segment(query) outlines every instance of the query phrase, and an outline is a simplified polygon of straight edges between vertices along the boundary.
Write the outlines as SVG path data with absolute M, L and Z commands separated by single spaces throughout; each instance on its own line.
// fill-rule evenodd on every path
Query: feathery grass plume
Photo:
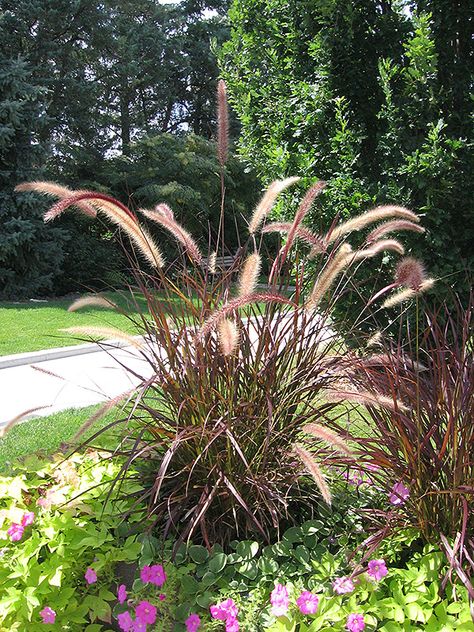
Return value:
M 411 288 L 407 288 L 395 293 L 391 296 L 385 300 L 381 307 L 385 309 L 393 307 L 416 296 L 416 295 L 428 290 L 435 284 L 435 279 L 429 278 L 423 281 L 422 281 L 417 291 Z
M 217 92 L 217 114 L 218 140 L 217 144 L 218 158 L 220 164 L 223 168 L 227 160 L 228 152 L 229 126 L 229 123 L 227 97 L 227 93 L 225 81 L 221 79 L 218 83 Z
M 318 253 L 325 251 L 325 245 L 321 237 L 317 235 L 305 227 L 299 226 L 296 232 L 296 237 L 307 244 L 313 247 L 311 253 L 314 249 Z M 292 227 L 292 223 L 288 222 L 275 222 L 268 224 L 262 228 L 262 233 L 278 232 L 283 233 L 288 233 Z
M 2 438 L 18 423 L 23 419 L 33 413 L 39 410 L 44 410 L 42 409 L 50 408 L 50 405 L 44 405 L 46 406 L 41 406 L 29 409 L 16 416 L 12 419 L 7 422 L 2 426 L 0 428 L 0 438 Z
M 382 343 L 382 334 L 380 331 L 376 331 L 367 341 L 366 346 L 368 348 L 375 346 L 381 345 Z
M 419 261 L 411 257 L 406 257 L 400 261 L 397 265 L 395 273 L 395 282 L 413 290 L 416 292 L 421 286 L 422 282 L 426 279 L 426 276 L 423 264 Z
M 162 205 L 159 205 L 153 210 L 139 209 L 142 214 L 149 219 L 157 223 L 167 230 L 181 243 L 191 260 L 198 264 L 202 263 L 202 255 L 196 242 L 187 230 L 186 230 L 172 218 L 170 218 L 168 212 L 169 208 L 165 204 L 166 209 L 165 213 L 161 208 Z
M 406 230 L 412 231 L 420 233 L 424 233 L 425 229 L 419 225 L 407 220 L 395 220 L 383 223 L 370 232 L 366 240 L 369 244 L 376 241 L 386 234 L 397 231 Z
M 245 296 L 234 298 L 213 312 L 206 320 L 198 331 L 195 338 L 196 341 L 202 341 L 215 327 L 224 317 L 249 304 L 259 302 L 268 303 L 276 303 L 285 304 L 293 307 L 297 307 L 294 302 L 279 294 L 275 293 L 256 293 Z
M 320 424 L 311 422 L 302 428 L 304 432 L 324 441 L 341 453 L 349 457 L 353 457 L 353 453 L 339 434 L 328 428 Z
M 56 203 L 44 216 L 44 222 L 53 220 L 69 207 L 75 205 L 79 201 L 87 200 L 106 215 L 110 220 L 124 230 L 145 258 L 153 267 L 160 268 L 164 266 L 164 261 L 160 251 L 147 231 L 139 225 L 136 217 L 127 207 L 117 200 L 110 196 L 94 192 L 79 192 Z
M 241 297 L 249 295 L 254 291 L 259 277 L 261 266 L 261 258 L 259 254 L 255 252 L 248 256 L 244 263 L 242 272 L 239 279 L 238 297 Z
M 290 177 L 282 180 L 276 180 L 271 183 L 256 208 L 249 223 L 249 230 L 250 234 L 254 234 L 257 230 L 264 218 L 265 218 L 272 208 L 278 195 L 290 186 L 299 180 L 301 178 L 295 177 Z
M 88 336 L 94 338 L 110 340 L 117 340 L 139 349 L 142 348 L 142 343 L 126 332 L 116 328 L 111 327 L 89 326 L 75 326 L 58 330 L 60 331 L 81 336 Z
M 306 469 L 311 475 L 315 481 L 318 488 L 325 501 L 328 505 L 331 505 L 331 494 L 329 488 L 319 467 L 315 461 L 313 455 L 307 450 L 301 446 L 294 444 L 292 450 L 294 454 L 295 454 L 305 467 Z
M 90 306 L 107 308 L 112 309 L 116 309 L 117 305 L 112 301 L 101 295 L 95 295 L 93 296 L 85 296 L 78 299 L 71 304 L 68 309 L 68 312 L 72 312 L 82 308 Z
M 229 356 L 233 354 L 237 348 L 239 337 L 239 332 L 235 323 L 229 319 L 225 318 L 218 323 L 218 333 L 219 343 L 221 351 L 224 356 Z
M 19 184 L 15 187 L 15 191 L 20 192 L 28 192 L 32 191 L 44 195 L 56 197 L 64 199 L 78 192 L 74 191 L 66 187 L 53 182 L 43 181 L 33 181 Z M 85 214 L 91 217 L 95 218 L 97 214 L 96 208 L 86 202 L 79 202 L 74 205 Z
M 367 406 L 378 406 L 395 411 L 404 412 L 408 412 L 408 408 L 401 402 L 392 398 L 376 393 L 362 390 L 356 391 L 351 391 L 341 387 L 341 390 L 330 388 L 325 394 L 327 401 L 331 402 L 348 401 L 358 403 Z
M 393 217 L 399 217 L 416 222 L 420 221 L 418 216 L 414 213 L 406 208 L 394 205 L 386 205 L 376 207 L 352 219 L 347 221 L 330 231 L 325 238 L 326 243 L 331 243 L 337 240 L 342 236 L 354 231 L 360 230 L 370 224 L 377 221 L 387 219 Z
M 389 250 L 393 251 L 403 256 L 405 252 L 404 246 L 397 240 L 393 239 L 385 239 L 373 243 L 370 248 L 363 250 L 358 252 L 369 258 L 370 258 L 384 251 Z
M 135 392 L 135 389 L 131 389 L 109 400 L 104 404 L 87 419 L 80 427 L 77 431 L 72 440 L 73 443 L 77 442 L 80 437 L 98 420 L 104 416 L 115 406 Z
M 165 203 L 161 203 L 157 205 L 156 205 L 154 210 L 158 213 L 160 213 L 166 217 L 171 220 L 174 220 L 174 213 L 170 207 L 166 204 Z
M 333 257 L 316 281 L 310 296 L 305 304 L 305 310 L 312 310 L 316 308 L 321 299 L 330 288 L 339 274 L 355 259 L 350 245 L 345 243 L 341 245 Z
M 210 255 L 208 259 L 208 269 L 209 273 L 213 275 L 216 274 L 217 264 L 217 252 L 213 251 Z
M 309 188 L 299 206 L 290 229 L 288 233 L 288 237 L 282 255 L 284 260 L 285 259 L 294 241 L 301 223 L 308 212 L 314 199 L 320 194 L 327 184 L 321 180 Z

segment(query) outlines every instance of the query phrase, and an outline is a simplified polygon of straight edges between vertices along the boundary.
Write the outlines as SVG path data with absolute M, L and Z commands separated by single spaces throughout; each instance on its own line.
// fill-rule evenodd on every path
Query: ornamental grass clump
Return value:
M 362 250 L 353 250 L 348 241 L 351 233 L 384 220 L 403 220 L 410 225 L 419 221 L 417 214 L 397 206 L 379 207 L 348 223 L 336 223 L 326 235 L 317 235 L 301 224 L 325 185 L 319 181 L 305 194 L 292 223 L 272 226 L 288 238 L 269 266 L 268 288 L 257 287 L 262 263 L 259 233 L 271 232 L 265 222 L 278 196 L 299 180 L 295 177 L 272 182 L 249 220 L 249 232 L 228 270 L 215 273 L 220 258 L 227 253 L 223 244 L 224 217 L 218 234 L 206 244 L 198 244 L 166 205 L 160 204 L 152 210 L 139 209 L 140 215 L 168 230 L 181 247 L 181 261 L 169 266 L 151 235 L 152 226 L 143 228 L 136 214 L 105 194 L 89 192 L 70 193 L 44 183 L 27 185 L 32 189 L 61 197 L 44 218 L 50 221 L 72 206 L 82 212 L 85 205 L 119 226 L 147 267 L 143 273 L 137 272 L 137 283 L 147 302 L 148 315 L 136 323 L 143 338 L 135 343 L 136 355 L 144 361 L 142 373 L 134 362 L 133 375 L 139 386 L 122 396 L 129 400 L 129 415 L 115 424 L 121 428 L 121 440 L 116 452 L 126 458 L 116 482 L 117 489 L 131 467 L 139 470 L 145 490 L 136 503 L 147 501 L 150 513 L 167 533 L 177 534 L 177 543 L 192 537 L 209 545 L 254 533 L 268 541 L 279 535 L 280 524 L 298 520 L 298 512 L 322 500 L 331 503 L 331 492 L 324 473 L 324 459 L 339 452 L 346 460 L 354 457 L 346 441 L 347 431 L 336 433 L 327 428 L 328 417 L 337 417 L 338 398 L 330 395 L 340 390 L 349 351 L 331 325 L 330 312 L 355 266 L 385 250 L 403 252 L 403 246 L 394 248 L 390 240 L 371 239 Z M 309 256 L 318 258 L 317 273 L 310 279 L 305 278 L 305 247 Z M 227 150 L 223 129 L 219 130 L 219 157 L 223 182 Z M 225 127 L 224 100 L 225 90 L 219 85 L 219 119 Z M 91 329 L 90 336 L 97 339 L 103 332 Z

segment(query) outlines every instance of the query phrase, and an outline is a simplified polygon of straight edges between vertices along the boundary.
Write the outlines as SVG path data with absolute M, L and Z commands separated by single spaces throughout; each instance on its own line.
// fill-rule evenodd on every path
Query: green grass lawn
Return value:
M 68 334 L 60 332 L 59 329 L 76 326 L 93 325 L 119 328 L 131 334 L 136 334 L 134 323 L 124 315 L 108 309 L 93 307 L 85 307 L 76 312 L 66 311 L 74 299 L 69 297 L 50 300 L 46 302 L 18 302 L 0 303 L 0 356 L 78 344 L 84 342 Z M 146 304 L 144 299 L 141 295 L 135 296 L 136 303 L 117 292 L 104 294 L 131 315 L 137 314 L 137 307 L 146 314 Z
M 91 406 L 86 408 L 65 410 L 46 417 L 30 419 L 13 427 L 0 441 L 0 472 L 7 472 L 11 463 L 17 459 L 39 451 L 49 454 L 59 450 L 61 445 L 69 442 L 83 423 L 97 410 L 98 406 Z M 83 440 L 115 420 L 120 412 L 113 409 L 102 418 L 96 421 L 83 435 Z M 102 447 L 114 447 L 115 441 L 113 428 L 99 437 L 93 444 Z

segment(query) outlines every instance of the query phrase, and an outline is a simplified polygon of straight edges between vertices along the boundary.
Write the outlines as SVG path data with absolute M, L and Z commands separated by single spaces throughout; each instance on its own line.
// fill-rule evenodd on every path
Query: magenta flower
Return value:
M 164 594 L 159 594 L 159 599 L 160 601 L 164 601 L 166 599 L 166 595 Z
M 94 583 L 97 582 L 97 575 L 95 571 L 92 568 L 88 567 L 84 576 L 86 580 L 86 581 L 89 585 Z
M 140 578 L 143 583 L 149 583 L 151 580 L 152 575 L 151 571 L 151 567 L 147 565 L 146 565 L 144 566 L 143 566 L 140 572 Z
M 147 624 L 139 619 L 138 617 L 136 620 L 132 622 L 132 632 L 146 632 L 147 626 Z
M 226 619 L 226 624 L 225 631 L 228 632 L 239 632 L 239 624 L 236 618 L 234 617 L 230 617 Z
M 127 611 L 118 615 L 118 617 L 117 617 L 120 629 L 124 632 L 132 632 L 133 625 L 133 621 L 131 616 L 129 612 Z
M 25 527 L 32 525 L 34 521 L 35 517 L 35 516 L 34 512 L 25 512 L 22 517 L 21 524 L 24 528 Z
M 388 571 L 384 559 L 379 559 L 377 560 L 373 560 L 369 561 L 367 573 L 373 579 L 377 581 L 381 580 L 385 576 L 387 575 Z
M 161 587 L 165 583 L 166 579 L 166 575 L 164 569 L 162 565 L 153 565 L 150 569 L 150 582 L 156 586 Z
M 147 601 L 144 600 L 139 603 L 135 610 L 136 618 L 142 622 L 148 624 L 154 624 L 156 620 L 157 616 L 157 608 Z
M 16 523 L 12 523 L 8 530 L 7 529 L 7 534 L 9 535 L 12 542 L 15 542 L 21 540 L 23 536 L 24 530 L 24 526 L 20 525 Z
M 352 592 L 354 589 L 354 583 L 350 578 L 346 577 L 342 577 L 335 580 L 332 585 L 334 592 L 340 595 L 343 594 Z
M 186 619 L 185 623 L 187 632 L 195 632 L 199 629 L 200 625 L 200 619 L 198 615 L 193 613 Z
M 361 632 L 365 629 L 365 624 L 363 615 L 352 613 L 354 614 L 349 614 L 346 623 L 346 629 L 352 632 Z
M 410 495 L 409 491 L 404 485 L 401 481 L 395 484 L 392 488 L 391 492 L 389 496 L 390 503 L 394 505 L 401 505 L 407 500 Z
M 45 606 L 41 612 L 39 613 L 43 621 L 41 622 L 44 624 L 54 624 L 55 622 L 56 616 L 56 612 L 48 606 Z
M 315 614 L 317 611 L 319 602 L 319 598 L 314 594 L 309 591 L 302 591 L 302 592 L 296 601 L 296 604 L 302 614 Z
M 277 583 L 275 587 L 270 596 L 270 601 L 272 605 L 271 612 L 274 616 L 280 616 L 286 614 L 289 604 L 289 600 L 288 589 L 284 585 Z
M 120 604 L 122 604 L 126 601 L 127 597 L 126 585 L 122 584 L 118 587 L 117 595 L 117 599 Z
M 232 598 L 226 600 L 210 607 L 210 611 L 212 618 L 220 620 L 225 621 L 229 618 L 236 618 L 238 614 L 238 610 Z

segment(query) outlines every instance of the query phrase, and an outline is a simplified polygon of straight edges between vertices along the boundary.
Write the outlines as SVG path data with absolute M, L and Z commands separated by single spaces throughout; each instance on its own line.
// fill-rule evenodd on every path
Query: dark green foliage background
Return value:
M 451 287 L 465 296 L 469 284 L 465 271 L 473 269 L 474 250 L 472 120 L 473 14 L 468 2 L 458 3 L 442 0 L 411 2 L 360 0 L 236 0 L 230 9 L 231 39 L 225 46 L 221 66 L 232 96 L 232 103 L 242 123 L 241 154 L 266 183 L 275 178 L 298 174 L 305 186 L 318 177 L 329 182 L 309 222 L 315 230 L 327 229 L 336 214 L 345 218 L 365 210 L 377 203 L 399 203 L 420 212 L 427 235 L 406 236 L 410 250 L 424 261 L 431 275 L 438 278 L 436 293 L 443 295 Z M 368 289 L 378 273 L 388 275 L 391 257 L 385 257 L 378 266 L 369 266 Z M 358 314 L 362 302 L 354 291 L 348 309 Z

